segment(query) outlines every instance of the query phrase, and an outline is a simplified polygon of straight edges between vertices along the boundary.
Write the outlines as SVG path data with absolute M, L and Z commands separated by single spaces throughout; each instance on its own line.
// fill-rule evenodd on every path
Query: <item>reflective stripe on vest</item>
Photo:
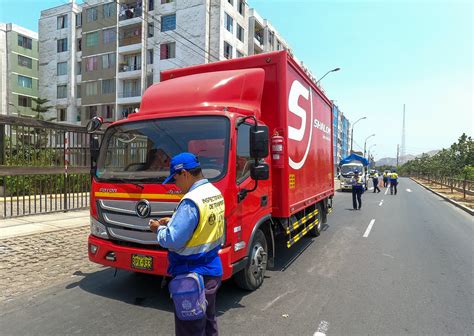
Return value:
M 223 243 L 224 225 L 224 216 L 225 210 L 224 199 L 219 190 L 210 183 L 206 183 L 185 194 L 182 200 L 189 199 L 195 203 L 199 210 L 199 222 L 191 238 L 182 249 L 175 252 L 178 254 L 187 256 L 195 254 L 205 253 L 210 251 Z

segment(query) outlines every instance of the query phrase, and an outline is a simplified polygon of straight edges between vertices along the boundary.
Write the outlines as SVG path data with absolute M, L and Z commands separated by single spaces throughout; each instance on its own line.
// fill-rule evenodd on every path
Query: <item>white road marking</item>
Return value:
M 367 228 L 363 236 L 363 237 L 367 238 L 369 235 L 373 225 L 374 225 L 375 221 L 375 219 L 372 219 Z
M 385 194 L 383 195 L 387 195 L 387 194 L 389 190 L 389 188 L 387 188 Z
M 313 335 L 314 336 L 326 336 L 326 334 L 328 330 L 329 326 L 329 322 L 322 320 L 319 325 L 317 330 L 316 331 Z
M 288 291 L 278 296 L 266 305 L 262 310 L 263 311 L 264 311 L 270 307 L 277 301 L 288 294 L 291 294 L 295 292 L 297 290 L 290 290 L 292 291 Z
M 411 193 L 412 192 L 411 189 L 406 189 L 406 191 Z
M 382 199 L 379 204 L 379 206 L 382 206 L 383 205 L 383 201 L 385 200 Z
M 395 258 L 391 255 L 387 254 L 384 253 L 383 255 L 391 258 L 393 259 Z
M 374 188 L 373 187 L 369 187 L 368 190 L 373 190 Z

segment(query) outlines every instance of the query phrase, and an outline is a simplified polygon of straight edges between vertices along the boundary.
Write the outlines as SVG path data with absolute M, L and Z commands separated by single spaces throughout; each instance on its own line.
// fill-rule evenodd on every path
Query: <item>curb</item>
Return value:
M 421 183 L 417 181 L 410 177 L 410 179 L 424 188 L 428 190 L 452 204 L 468 213 L 472 216 L 474 216 L 474 210 L 467 207 L 433 190 Z

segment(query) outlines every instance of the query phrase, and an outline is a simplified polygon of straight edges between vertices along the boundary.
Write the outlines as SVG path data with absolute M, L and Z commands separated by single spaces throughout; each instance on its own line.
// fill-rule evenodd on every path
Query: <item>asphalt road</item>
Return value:
M 255 292 L 245 292 L 235 287 L 231 281 L 224 283 L 218 295 L 219 326 L 222 335 L 312 335 L 318 331 L 325 335 L 452 334 L 473 334 L 473 224 L 473 217 L 448 203 L 408 179 L 401 179 L 398 196 L 385 195 L 385 188 L 378 195 L 368 191 L 363 196 L 363 208 L 359 211 L 352 211 L 351 193 L 337 192 L 334 210 L 320 237 L 303 239 L 289 250 L 280 241 L 277 266 L 268 272 L 263 286 Z M 0 306 L 0 334 L 5 335 L 21 335 L 30 334 L 53 335 L 63 334 L 166 335 L 173 334 L 174 328 L 171 302 L 166 291 L 160 289 L 160 278 L 131 274 L 119 270 L 115 277 L 112 269 L 83 275 L 82 280 L 58 285 L 32 294 L 28 293 Z

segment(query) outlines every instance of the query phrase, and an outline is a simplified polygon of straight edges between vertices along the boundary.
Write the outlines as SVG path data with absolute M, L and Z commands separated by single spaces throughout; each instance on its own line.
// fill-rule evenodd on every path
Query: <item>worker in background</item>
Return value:
M 373 185 L 374 191 L 372 192 L 376 193 L 376 192 L 380 193 L 380 190 L 378 186 L 378 176 L 379 178 L 377 171 L 375 171 L 371 174 L 372 176 Z
M 362 204 L 362 194 L 364 191 L 364 184 L 363 180 L 358 171 L 355 171 L 354 175 L 351 181 L 352 187 L 352 193 L 353 209 L 355 210 L 359 209 L 360 211 Z
M 397 194 L 398 176 L 395 169 L 394 168 L 390 174 L 389 173 L 390 183 L 390 191 L 391 195 L 395 194 L 395 195 Z
M 383 184 L 384 188 L 386 188 L 388 184 L 388 175 L 386 171 L 384 171 L 383 176 Z
M 224 214 L 225 210 L 224 199 L 220 191 L 203 176 L 200 164 L 196 156 L 191 153 L 181 153 L 172 158 L 170 164 L 170 175 L 163 183 L 167 183 L 173 178 L 177 187 L 185 194 L 179 204 L 171 218 L 152 219 L 149 223 L 150 230 L 157 233 L 157 242 L 163 247 L 168 249 L 168 259 L 169 263 L 168 272 L 173 278 L 170 283 L 170 292 L 173 296 L 176 335 L 218 335 L 216 315 L 216 294 L 221 282 L 223 271 L 221 261 L 218 253 L 224 240 Z M 171 287 L 179 289 L 179 286 L 171 286 L 184 278 L 188 277 L 186 281 L 194 279 L 204 279 L 199 291 L 204 291 L 208 307 L 197 306 L 193 308 L 194 303 L 182 301 L 184 295 L 190 291 L 175 296 Z M 183 309 L 193 312 L 197 310 L 201 312 L 197 319 L 191 319 L 183 318 Z

